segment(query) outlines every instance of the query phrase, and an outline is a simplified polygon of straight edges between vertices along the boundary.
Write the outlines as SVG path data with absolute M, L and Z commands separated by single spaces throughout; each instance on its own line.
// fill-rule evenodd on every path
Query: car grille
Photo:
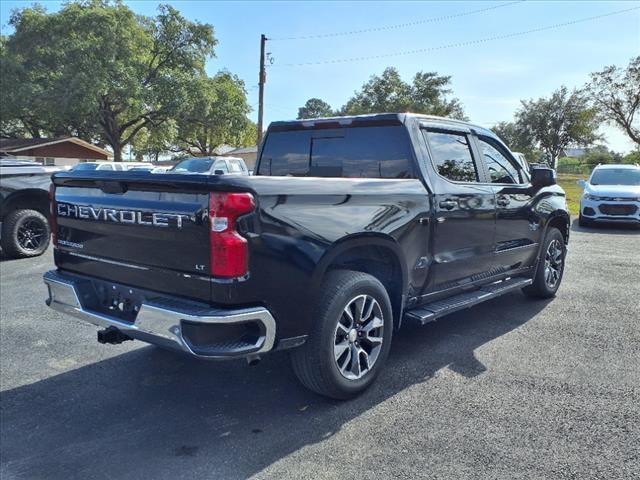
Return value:
M 608 197 L 598 196 L 597 199 L 598 201 L 617 202 L 625 202 L 634 201 L 634 198 L 613 197 Z
M 633 205 L 611 205 L 605 204 L 598 207 L 601 213 L 606 215 L 619 216 L 631 215 L 635 214 L 637 210 L 637 206 Z

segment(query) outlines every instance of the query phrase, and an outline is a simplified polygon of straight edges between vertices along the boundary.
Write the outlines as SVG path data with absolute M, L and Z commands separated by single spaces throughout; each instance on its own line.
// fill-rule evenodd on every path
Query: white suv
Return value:
M 588 226 L 594 222 L 636 223 L 640 225 L 640 166 L 636 165 L 608 164 L 606 165 L 599 165 L 595 168 L 587 181 L 581 180 L 577 182 L 584 188 L 580 203 L 580 209 L 579 222 L 580 226 Z

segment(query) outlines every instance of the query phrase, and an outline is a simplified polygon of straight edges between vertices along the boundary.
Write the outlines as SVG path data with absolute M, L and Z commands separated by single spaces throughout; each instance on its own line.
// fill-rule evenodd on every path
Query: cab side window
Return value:
M 215 162 L 213 170 L 214 173 L 219 170 L 226 174 L 229 173 L 226 163 L 224 160 L 220 160 L 216 162 Z
M 500 151 L 497 146 L 482 138 L 478 138 L 479 143 L 483 158 L 492 183 L 507 184 L 517 184 L 522 183 L 519 171 L 511 162 L 507 156 L 507 154 Z
M 450 180 L 458 182 L 479 182 L 478 172 L 473 157 L 467 136 L 463 133 L 440 132 L 434 131 L 426 131 L 425 135 L 430 148 L 432 159 L 435 167 L 440 175 Z

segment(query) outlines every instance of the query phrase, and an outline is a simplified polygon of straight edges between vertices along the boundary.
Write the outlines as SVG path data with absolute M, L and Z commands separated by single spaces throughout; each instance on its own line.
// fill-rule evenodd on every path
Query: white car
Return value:
M 608 165 L 599 165 L 595 168 L 587 181 L 580 180 L 576 183 L 583 187 L 583 193 L 580 202 L 579 226 L 588 226 L 595 222 L 628 223 L 640 225 L 640 165 L 634 165 L 607 164 Z

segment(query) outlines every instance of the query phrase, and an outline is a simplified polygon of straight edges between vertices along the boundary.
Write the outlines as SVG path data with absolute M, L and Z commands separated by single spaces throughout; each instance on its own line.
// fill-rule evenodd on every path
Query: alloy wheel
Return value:
M 379 357 L 382 348 L 384 323 L 383 315 L 380 305 L 371 295 L 359 295 L 348 302 L 338 320 L 335 331 L 334 344 L 334 358 L 341 375 L 350 380 L 355 380 L 361 378 L 371 370 Z
M 19 227 L 17 231 L 17 240 L 21 248 L 28 251 L 34 251 L 39 249 L 46 240 L 47 231 L 45 225 L 43 225 L 41 221 L 31 218 L 23 222 Z
M 555 288 L 559 282 L 562 274 L 563 264 L 563 254 L 564 252 L 563 247 L 560 241 L 555 238 L 548 246 L 545 257 L 545 284 L 551 289 Z

